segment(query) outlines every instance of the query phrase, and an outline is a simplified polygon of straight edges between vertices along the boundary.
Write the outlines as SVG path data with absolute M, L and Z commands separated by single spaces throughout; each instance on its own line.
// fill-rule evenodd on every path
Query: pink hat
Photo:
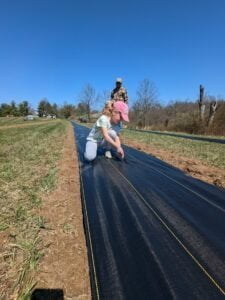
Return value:
M 129 122 L 128 112 L 129 110 L 128 105 L 122 101 L 116 101 L 113 105 L 114 110 L 115 110 L 121 113 L 122 119 L 127 122 Z

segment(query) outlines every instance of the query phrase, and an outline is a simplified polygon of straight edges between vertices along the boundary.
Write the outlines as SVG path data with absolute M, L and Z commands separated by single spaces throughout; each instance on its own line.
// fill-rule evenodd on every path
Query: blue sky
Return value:
M 68 104 L 77 102 L 82 87 L 89 83 L 99 92 L 113 89 L 115 77 L 122 77 L 130 99 L 134 99 L 139 82 L 145 78 L 152 80 L 158 89 L 160 102 L 166 104 L 171 100 L 178 99 L 183 100 L 188 99 L 195 100 L 198 96 L 198 87 L 200 83 L 204 85 L 207 93 L 212 95 L 225 97 L 225 0 L 113 0 L 0 0 L 0 103 L 4 102 L 28 100 L 34 108 L 42 97 L 47 97 L 51 103 L 63 104 L 66 100 Z

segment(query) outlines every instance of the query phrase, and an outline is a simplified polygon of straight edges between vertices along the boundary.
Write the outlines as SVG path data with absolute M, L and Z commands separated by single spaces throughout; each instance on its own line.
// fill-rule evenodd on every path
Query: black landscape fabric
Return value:
M 84 147 L 89 129 L 73 123 L 80 162 L 84 219 L 88 249 L 93 299 L 183 299 L 225 299 L 225 191 L 187 176 L 179 170 L 151 156 L 125 146 L 125 160 L 121 161 L 115 158 L 107 160 L 101 153 L 93 163 L 86 163 L 83 158 Z

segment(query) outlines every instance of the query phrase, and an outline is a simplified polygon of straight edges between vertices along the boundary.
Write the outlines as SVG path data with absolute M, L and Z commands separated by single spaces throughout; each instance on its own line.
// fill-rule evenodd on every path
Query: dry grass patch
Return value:
M 45 222 L 46 229 L 41 231 L 40 235 L 45 246 L 45 255 L 40 261 L 39 270 L 36 278 L 38 281 L 36 288 L 57 290 L 60 289 L 64 294 L 64 299 L 80 299 L 87 300 L 91 299 L 89 273 L 86 244 L 83 229 L 83 220 L 80 195 L 80 187 L 79 168 L 74 140 L 73 126 L 68 127 L 67 136 L 63 148 L 63 154 L 62 159 L 57 163 L 58 175 L 57 187 L 44 197 L 43 204 L 39 211 Z
M 66 129 L 69 123 L 65 121 L 58 120 L 55 122 L 49 122 L 44 124 L 22 128 L 6 128 L 0 131 L 0 212 L 0 299 L 27 299 L 31 290 L 35 283 L 33 274 L 43 253 L 43 245 L 38 235 L 40 230 L 45 226 L 45 220 L 41 216 L 37 214 L 37 209 L 41 206 L 43 193 L 48 193 L 55 185 L 57 181 L 57 169 L 56 162 L 60 159 Z

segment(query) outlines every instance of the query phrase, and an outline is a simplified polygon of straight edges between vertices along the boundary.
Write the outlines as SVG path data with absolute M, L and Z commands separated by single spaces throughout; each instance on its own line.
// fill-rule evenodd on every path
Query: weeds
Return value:
M 31 291 L 35 284 L 35 273 L 38 263 L 44 252 L 42 241 L 38 238 L 38 234 L 41 229 L 47 229 L 46 221 L 38 213 L 37 208 L 41 207 L 43 195 L 51 190 L 55 187 L 57 180 L 57 172 L 56 163 L 62 152 L 62 148 L 65 132 L 69 122 L 58 120 L 53 122 L 45 122 L 24 128 L 2 128 L 0 132 L 0 241 L 0 299 L 8 299 L 12 298 L 24 300 L 30 297 Z M 0 125 L 8 125 L 1 120 Z M 14 123 L 22 121 L 18 118 Z
M 55 185 L 56 181 L 56 172 L 57 172 L 56 168 L 52 168 L 54 169 L 50 169 L 47 175 L 43 177 L 40 184 L 42 189 L 42 190 L 46 192 L 51 190 Z

